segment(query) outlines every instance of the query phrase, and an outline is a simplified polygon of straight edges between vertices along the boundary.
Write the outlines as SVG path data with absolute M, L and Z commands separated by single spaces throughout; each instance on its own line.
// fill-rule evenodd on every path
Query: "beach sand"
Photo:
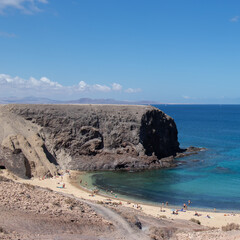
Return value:
M 200 221 L 201 225 L 213 228 L 221 228 L 221 227 L 231 223 L 236 223 L 240 222 L 240 213 L 234 214 L 220 212 L 196 211 L 202 216 L 195 216 L 195 211 L 191 210 L 186 210 L 186 212 L 181 211 L 176 215 L 172 214 L 172 209 L 170 208 L 163 207 L 161 212 L 160 207 L 146 204 L 139 203 L 140 209 L 138 210 L 150 215 L 156 217 L 166 216 L 166 218 L 171 219 L 178 219 L 189 220 L 193 218 Z M 70 174 L 64 174 L 63 176 L 45 179 L 33 179 L 27 180 L 18 178 L 14 180 L 21 183 L 26 183 L 50 189 L 62 193 L 71 194 L 76 197 L 89 200 L 93 200 L 97 201 L 108 202 L 109 196 L 103 196 L 96 194 L 93 195 L 91 191 L 86 189 L 80 188 L 76 182 L 76 176 L 81 173 L 74 171 L 70 171 Z M 129 200 L 125 200 L 113 198 L 111 198 L 111 202 L 121 202 L 123 206 L 137 209 L 135 201 L 134 203 Z M 65 188 L 59 188 L 63 183 L 65 184 Z

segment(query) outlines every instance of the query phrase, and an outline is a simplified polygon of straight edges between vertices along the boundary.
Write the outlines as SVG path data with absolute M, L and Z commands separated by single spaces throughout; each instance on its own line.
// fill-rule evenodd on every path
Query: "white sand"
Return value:
M 157 217 L 164 215 L 170 219 L 180 219 L 189 220 L 192 218 L 196 219 L 200 221 L 202 225 L 210 227 L 214 227 L 219 228 L 228 224 L 229 223 L 235 223 L 240 222 L 240 214 L 231 215 L 227 213 L 209 212 L 197 211 L 202 216 L 194 216 L 195 211 L 188 210 L 185 212 L 181 212 L 177 215 L 173 215 L 171 209 L 167 208 L 163 208 L 164 212 L 160 212 L 160 207 L 153 206 L 145 204 L 139 204 L 142 209 L 138 211 L 142 211 L 148 214 Z M 90 192 L 75 186 L 71 183 L 72 179 L 69 178 L 69 174 L 65 174 L 62 179 L 59 177 L 48 179 L 41 180 L 39 179 L 23 180 L 25 179 L 18 179 L 15 181 L 22 183 L 26 183 L 38 186 L 60 192 L 74 195 L 74 196 L 85 199 L 99 201 L 107 201 L 108 197 L 97 195 L 91 196 Z M 137 209 L 136 204 L 130 203 L 132 204 L 127 203 L 130 201 L 120 200 L 124 206 Z M 56 188 L 61 185 L 57 183 L 64 182 L 65 184 L 65 188 Z M 119 200 L 112 198 L 112 202 L 121 202 Z M 75 172 L 71 171 L 71 175 L 73 179 Z M 207 216 L 208 215 L 212 218 L 208 218 Z

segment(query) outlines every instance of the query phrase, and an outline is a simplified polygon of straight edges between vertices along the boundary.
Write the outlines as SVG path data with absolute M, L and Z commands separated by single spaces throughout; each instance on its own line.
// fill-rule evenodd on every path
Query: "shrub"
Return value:
M 192 218 L 189 220 L 197 224 L 201 225 L 201 222 L 199 220 Z
M 53 204 L 52 205 L 56 206 L 61 207 L 61 205 L 59 201 L 55 201 L 51 203 Z
M 239 230 L 240 229 L 240 225 L 239 224 L 231 223 L 229 224 L 225 225 L 227 226 L 222 226 L 222 230 L 224 231 Z
M 8 233 L 2 228 L 4 227 L 0 227 L 0 233 L 6 233 L 4 234 Z
M 65 203 L 71 205 L 76 205 L 76 201 L 75 200 L 71 198 L 67 198 L 66 200 L 65 198 Z
M 23 185 L 30 190 L 33 190 L 37 187 L 28 183 L 26 183 L 24 184 Z
M 154 226 L 152 226 L 149 228 L 150 234 L 150 238 L 153 240 L 162 240 L 171 239 L 171 238 L 173 234 L 176 230 L 175 228 L 158 228 Z

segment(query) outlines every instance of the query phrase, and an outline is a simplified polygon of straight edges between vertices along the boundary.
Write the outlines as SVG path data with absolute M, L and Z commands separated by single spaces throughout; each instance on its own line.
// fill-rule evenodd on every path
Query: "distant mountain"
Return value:
M 126 104 L 129 102 L 125 101 L 119 101 L 112 99 L 99 99 L 83 98 L 79 98 L 81 99 L 67 101 L 67 103 L 80 104 Z
M 15 97 L 7 98 L 0 98 L 0 104 L 8 104 L 12 103 L 25 104 L 57 104 L 62 102 L 60 101 L 54 100 L 46 98 L 40 98 L 29 96 L 31 97 L 19 98 L 13 98 Z
M 7 98 L 0 98 L 0 104 L 8 104 L 12 103 L 23 104 L 114 104 L 133 105 L 149 105 L 160 104 L 160 103 L 152 101 L 127 101 L 111 99 L 96 99 L 86 98 L 82 98 L 75 100 L 62 101 L 45 98 L 41 98 L 30 96 L 31 97 L 19 98 L 13 98 L 15 97 Z

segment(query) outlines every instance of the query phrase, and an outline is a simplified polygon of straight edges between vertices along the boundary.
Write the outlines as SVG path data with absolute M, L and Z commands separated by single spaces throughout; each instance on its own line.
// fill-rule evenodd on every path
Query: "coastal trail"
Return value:
M 106 220 L 112 222 L 115 227 L 117 232 L 120 237 L 115 237 L 116 240 L 120 239 L 125 240 L 140 240 L 138 239 L 145 240 L 150 240 L 149 236 L 147 236 L 144 232 L 144 231 L 132 228 L 128 222 L 120 215 L 114 211 L 108 208 L 101 205 L 88 200 L 78 198 L 68 194 L 62 193 L 64 195 L 73 198 L 78 201 L 88 204 L 94 211 L 100 215 Z

